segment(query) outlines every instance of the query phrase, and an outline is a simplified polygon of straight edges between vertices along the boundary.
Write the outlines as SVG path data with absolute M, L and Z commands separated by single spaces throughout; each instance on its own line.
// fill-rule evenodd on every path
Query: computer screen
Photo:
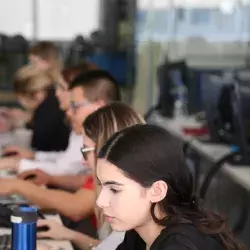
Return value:
M 209 75 L 204 75 L 203 80 L 201 86 L 201 92 L 203 103 L 203 105 L 206 116 L 210 139 L 211 142 L 225 142 L 225 135 L 230 133 L 225 133 L 225 130 L 230 132 L 231 128 L 230 119 L 224 114 L 229 113 L 230 116 L 230 101 L 227 97 L 230 92 L 230 88 L 232 87 L 232 79 L 230 78 L 217 75 L 213 75 L 207 74 Z M 226 112 L 224 111 L 226 107 Z
M 173 68 L 169 70 L 170 76 L 172 79 L 174 84 L 178 85 L 179 84 L 184 84 L 183 79 L 183 78 L 182 74 L 181 69 L 175 68 Z
M 250 82 L 240 81 L 236 81 L 234 85 L 234 90 L 231 97 L 233 110 L 234 124 L 235 128 L 234 135 L 234 143 L 238 146 L 243 157 L 244 164 L 245 163 L 250 163 L 250 152 L 249 148 L 250 144 Z
M 189 115 L 194 114 L 201 111 L 200 98 L 200 89 L 199 84 L 200 84 L 195 74 L 194 70 L 189 67 L 188 66 L 185 61 L 178 61 L 180 62 L 175 62 L 169 63 L 167 69 L 169 73 L 169 77 L 174 85 L 176 86 L 177 85 L 182 84 L 186 87 L 187 93 L 186 92 L 187 110 L 189 114 Z

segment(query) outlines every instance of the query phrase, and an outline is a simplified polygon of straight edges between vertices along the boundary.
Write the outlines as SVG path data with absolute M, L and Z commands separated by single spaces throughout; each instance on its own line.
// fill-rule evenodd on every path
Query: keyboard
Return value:
M 1 235 L 0 238 L 0 250 L 11 250 L 11 235 L 5 234 L 6 235 Z
M 4 235 L 0 235 L 0 250 L 11 250 L 11 236 L 10 234 L 6 234 Z M 52 249 L 59 250 L 65 250 L 64 248 L 60 247 L 55 247 Z

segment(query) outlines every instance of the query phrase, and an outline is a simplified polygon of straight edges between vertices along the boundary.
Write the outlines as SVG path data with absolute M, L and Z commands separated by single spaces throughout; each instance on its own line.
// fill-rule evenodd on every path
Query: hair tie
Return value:
M 185 202 L 187 201 L 183 202 L 181 202 L 181 205 L 184 206 L 188 206 L 193 208 L 197 208 L 198 206 L 198 200 L 196 196 L 192 196 L 190 200 L 189 198 L 189 201 Z
M 195 209 L 197 209 L 199 206 L 199 200 L 196 196 L 192 196 L 191 201 L 191 207 Z

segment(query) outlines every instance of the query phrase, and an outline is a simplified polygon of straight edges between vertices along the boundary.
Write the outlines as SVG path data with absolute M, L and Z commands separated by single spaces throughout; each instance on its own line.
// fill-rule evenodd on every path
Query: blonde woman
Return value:
M 14 76 L 13 83 L 14 92 L 20 105 L 32 116 L 27 126 L 33 130 L 33 135 L 31 145 L 33 149 L 41 151 L 58 151 L 63 150 L 68 146 L 69 129 L 65 122 L 64 112 L 59 109 L 59 104 L 56 98 L 54 89 L 53 89 L 51 77 L 48 75 L 47 71 L 38 69 L 32 65 L 28 65 L 19 69 Z
M 83 124 L 84 130 L 84 144 L 81 150 L 83 155 L 83 161 L 91 167 L 95 174 L 95 168 L 97 153 L 107 139 L 115 133 L 127 127 L 144 123 L 144 120 L 130 107 L 122 103 L 116 102 L 99 109 L 88 117 Z M 50 228 L 47 232 L 43 232 L 38 234 L 39 237 L 48 237 L 59 240 L 59 239 L 70 240 L 81 249 L 91 249 L 99 245 L 103 240 L 104 248 L 100 246 L 96 249 L 115 249 L 123 239 L 123 234 L 114 235 L 114 238 L 110 238 L 111 243 L 107 238 L 111 232 L 111 229 L 108 224 L 104 219 L 102 214 L 99 209 L 95 209 L 96 219 L 97 219 L 98 239 L 95 239 L 88 236 L 64 227 L 53 221 L 44 220 L 38 222 L 38 226 L 42 226 L 46 225 Z M 95 184 L 96 195 L 97 197 L 99 187 Z

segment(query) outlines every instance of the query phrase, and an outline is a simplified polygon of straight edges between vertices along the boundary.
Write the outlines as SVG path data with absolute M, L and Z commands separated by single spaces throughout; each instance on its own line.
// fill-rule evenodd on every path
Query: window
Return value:
M 38 3 L 38 7 L 37 7 L 39 11 L 38 16 L 38 39 L 65 40 L 70 40 L 74 37 L 79 34 L 88 35 L 99 28 L 99 0 L 84 1 L 80 0 L 69 1 L 67 0 L 39 0 Z
M 195 25 L 199 25 L 208 24 L 210 21 L 211 14 L 211 10 L 209 9 L 200 9 L 196 8 L 198 9 L 191 9 L 190 12 L 191 24 Z
M 32 19 L 32 0 L 25 0 L 19 1 L 13 0 L 10 0 L 6 1 L 1 1 L 0 16 L 0 33 L 6 34 L 9 35 L 21 34 L 27 38 L 31 39 L 32 37 L 33 28 Z
M 177 20 L 180 21 L 184 21 L 185 19 L 185 14 L 186 10 L 183 8 L 177 8 L 176 10 Z

